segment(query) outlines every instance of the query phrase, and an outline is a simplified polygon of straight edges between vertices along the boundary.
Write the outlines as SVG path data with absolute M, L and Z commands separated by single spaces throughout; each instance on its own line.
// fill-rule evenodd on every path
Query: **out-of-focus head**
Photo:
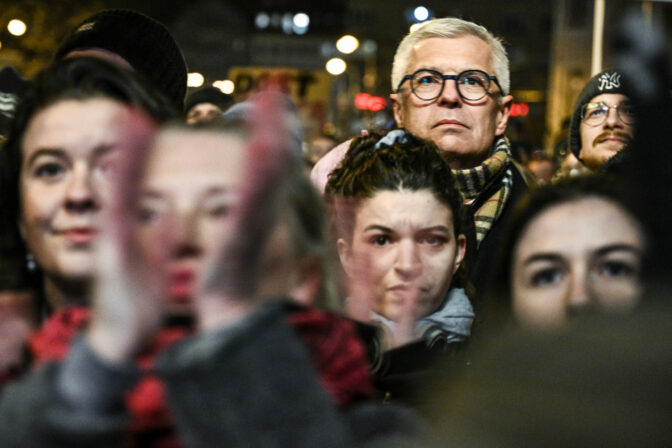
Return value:
M 187 66 L 179 46 L 165 26 L 152 18 L 132 10 L 116 9 L 108 9 L 96 13 L 84 20 L 73 29 L 60 44 L 55 56 L 56 61 L 63 59 L 82 56 L 98 57 L 132 69 L 148 80 L 153 86 L 170 100 L 176 110 L 182 111 L 187 85 Z
M 4 138 L 7 134 L 16 108 L 19 101 L 21 92 L 29 85 L 29 81 L 25 80 L 13 67 L 5 66 L 0 69 L 0 139 Z
M 109 176 L 114 170 L 121 149 L 130 146 L 140 150 L 155 123 L 171 116 L 170 107 L 161 96 L 142 83 L 133 73 L 105 61 L 89 58 L 79 58 L 60 62 L 40 73 L 18 107 L 9 137 L 0 154 L 0 167 L 2 191 L 3 229 L 14 240 L 24 242 L 47 277 L 55 281 L 83 280 L 90 277 L 92 266 L 92 241 L 95 237 L 99 213 L 105 197 L 110 191 Z M 14 247 L 14 256 L 25 256 L 25 247 Z
M 570 127 L 570 148 L 576 157 L 592 170 L 597 171 L 602 165 L 630 142 L 634 134 L 635 115 L 633 106 L 627 96 L 621 73 L 613 69 L 609 69 L 599 73 L 590 79 L 584 87 L 578 97 L 575 104 Z
M 511 224 L 509 237 L 503 248 L 500 268 L 493 283 L 493 300 L 502 300 L 502 294 L 507 297 L 502 304 L 508 307 L 518 322 L 536 328 L 553 328 L 564 325 L 573 315 L 596 309 L 628 311 L 638 303 L 641 294 L 640 271 L 646 248 L 646 237 L 643 229 L 624 198 L 628 195 L 613 184 L 613 180 L 599 177 L 573 179 L 564 183 L 540 188 L 522 202 Z
M 478 165 L 490 154 L 495 137 L 503 135 L 505 131 L 512 99 L 509 95 L 510 86 L 508 57 L 501 41 L 480 25 L 455 18 L 442 18 L 429 21 L 407 35 L 400 43 L 395 54 L 391 76 L 395 118 L 397 124 L 418 137 L 434 142 L 453 169 L 468 168 Z M 451 74 L 456 78 L 440 79 Z
M 205 87 L 189 94 L 185 102 L 185 107 L 186 123 L 192 124 L 211 121 L 218 117 L 228 109 L 235 102 L 231 96 L 224 93 L 219 89 L 214 87 Z
M 206 275 L 206 262 L 212 258 L 216 245 L 231 228 L 232 211 L 240 199 L 251 135 L 244 120 L 229 117 L 216 119 L 212 122 L 189 126 L 177 123 L 169 125 L 161 131 L 150 148 L 145 174 L 142 180 L 139 201 L 139 239 L 141 245 L 147 252 L 165 236 L 162 226 L 162 219 L 168 219 L 170 233 L 175 240 L 175 246 L 168 260 L 169 296 L 172 313 L 188 313 L 201 276 Z M 261 260 L 261 278 L 258 293 L 262 295 L 289 295 L 299 302 L 308 305 L 335 308 L 328 265 L 325 217 L 320 197 L 302 172 L 300 162 L 295 160 L 289 173 L 276 188 L 280 191 L 279 217 L 269 224 L 273 229 Z M 301 284 L 311 274 L 318 274 L 314 290 L 306 291 Z
M 343 267 L 351 280 L 363 274 L 371 285 L 374 298 L 374 311 L 392 320 L 397 320 L 404 307 L 402 296 L 408 295 L 410 288 L 419 288 L 420 294 L 417 298 L 418 315 L 429 315 L 441 305 L 464 256 L 465 243 L 461 194 L 456 189 L 450 167 L 445 163 L 434 145 L 407 135 L 386 145 L 377 145 L 381 136 L 372 135 L 355 139 L 340 167 L 333 171 L 326 186 L 326 193 L 333 207 L 339 237 L 337 245 Z

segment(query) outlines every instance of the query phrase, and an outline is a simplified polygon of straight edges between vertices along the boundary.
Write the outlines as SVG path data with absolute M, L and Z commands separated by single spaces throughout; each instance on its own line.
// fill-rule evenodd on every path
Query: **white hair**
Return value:
M 509 93 L 510 85 L 509 60 L 501 39 L 495 36 L 484 27 L 475 23 L 456 18 L 450 18 L 435 19 L 425 22 L 417 29 L 407 34 L 402 40 L 397 48 L 394 58 L 391 75 L 392 92 L 394 92 L 405 75 L 409 64 L 410 55 L 414 46 L 422 40 L 434 37 L 457 38 L 467 35 L 472 35 L 479 38 L 490 46 L 493 59 L 493 69 L 505 96 Z

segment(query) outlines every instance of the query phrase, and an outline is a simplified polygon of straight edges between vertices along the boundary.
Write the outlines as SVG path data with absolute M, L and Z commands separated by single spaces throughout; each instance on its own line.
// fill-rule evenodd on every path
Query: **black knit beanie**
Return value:
M 224 93 L 216 87 L 206 87 L 192 92 L 188 94 L 185 103 L 185 113 L 188 113 L 191 108 L 200 103 L 211 103 L 219 107 L 224 112 L 234 103 L 233 96 Z
M 569 147 L 573 154 L 580 160 L 581 142 L 580 130 L 581 116 L 581 108 L 595 97 L 605 93 L 617 93 L 624 94 L 625 90 L 623 84 L 620 73 L 613 69 L 609 69 L 601 72 L 592 77 L 584 87 L 576 100 L 570 125 L 570 136 Z
M 129 63 L 133 68 L 150 82 L 173 103 L 178 110 L 182 110 L 187 86 L 187 68 L 185 60 L 175 40 L 164 25 L 153 19 L 135 11 L 119 9 L 111 9 L 98 12 L 83 21 L 64 39 L 55 55 L 56 60 L 62 59 L 71 51 L 92 48 L 100 48 L 119 55 Z

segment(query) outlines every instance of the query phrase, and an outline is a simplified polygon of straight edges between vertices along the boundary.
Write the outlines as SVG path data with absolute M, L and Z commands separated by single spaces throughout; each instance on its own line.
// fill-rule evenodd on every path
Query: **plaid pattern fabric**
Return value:
M 511 193 L 513 175 L 511 161 L 511 154 L 508 141 L 505 137 L 500 137 L 495 142 L 493 154 L 480 165 L 473 168 L 461 170 L 453 170 L 458 188 L 467 202 L 477 199 L 486 199 L 476 202 L 480 204 L 474 214 L 474 220 L 477 244 L 479 246 L 492 225 L 499 217 Z M 480 198 L 481 194 L 490 195 L 486 198 Z

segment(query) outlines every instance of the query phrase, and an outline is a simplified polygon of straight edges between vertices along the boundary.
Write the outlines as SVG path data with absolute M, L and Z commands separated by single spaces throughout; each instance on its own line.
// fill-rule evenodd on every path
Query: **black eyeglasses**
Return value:
M 503 92 L 496 76 L 490 75 L 483 71 L 479 70 L 467 70 L 455 75 L 444 75 L 437 71 L 430 69 L 420 69 L 412 74 L 405 75 L 399 84 L 397 90 L 399 92 L 403 83 L 408 79 L 410 82 L 411 90 L 415 96 L 424 101 L 432 101 L 439 97 L 442 93 L 445 86 L 445 81 L 449 79 L 455 80 L 458 93 L 463 100 L 472 102 L 480 100 L 489 93 L 492 80 L 496 84 L 502 94 Z
M 609 114 L 610 108 L 615 108 L 619 119 L 624 123 L 629 125 L 635 123 L 635 115 L 632 104 L 626 101 L 614 106 L 610 106 L 602 102 L 592 103 L 588 103 L 583 106 L 581 110 L 581 120 L 587 125 L 593 127 L 601 125 L 605 122 Z

